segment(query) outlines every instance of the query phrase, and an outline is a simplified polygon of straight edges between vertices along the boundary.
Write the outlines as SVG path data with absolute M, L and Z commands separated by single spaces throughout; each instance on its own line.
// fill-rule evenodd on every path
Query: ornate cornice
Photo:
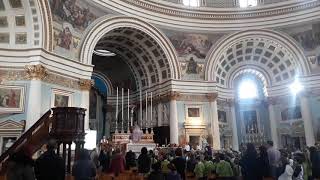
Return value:
M 209 20 L 236 20 L 246 18 L 250 18 L 265 17 L 277 15 L 281 15 L 303 10 L 305 10 L 310 8 L 319 6 L 320 2 L 312 0 L 302 2 L 290 3 L 285 4 L 287 5 L 277 6 L 264 6 L 256 8 L 248 9 L 230 8 L 221 10 L 221 8 L 212 8 L 208 7 L 202 8 L 187 8 L 182 5 L 177 7 L 175 3 L 172 6 L 159 3 L 137 0 L 115 0 L 117 1 L 121 1 L 131 5 L 139 7 L 148 10 L 166 15 L 184 18 L 191 18 Z
M 80 79 L 79 84 L 80 89 L 84 91 L 89 91 L 94 84 L 94 82 L 90 79 Z
M 69 88 L 74 89 L 80 90 L 79 83 L 79 81 L 52 73 L 48 72 L 46 76 L 46 78 L 42 79 L 42 82 L 45 82 L 50 84 L 54 84 L 65 87 Z M 19 81 L 30 80 L 28 76 L 28 75 L 27 71 L 19 70 L 0 70 L 0 79 L 3 81 L 0 83 L 4 83 L 8 81 Z
M 102 6 L 128 16 L 144 18 L 148 21 L 159 25 L 184 29 L 195 29 L 209 31 L 214 30 L 231 30 L 250 29 L 274 27 L 292 24 L 304 21 L 313 20 L 319 17 L 320 11 L 320 1 L 316 0 L 296 1 L 291 1 L 273 4 L 252 8 L 217 8 L 205 7 L 189 8 L 185 6 L 172 3 L 166 3 L 164 4 L 158 1 L 124 0 L 96 0 L 95 2 Z
M 33 80 L 42 80 L 46 78 L 48 74 L 48 72 L 46 68 L 40 64 L 36 64 L 38 65 L 26 65 L 25 68 L 26 74 L 28 79 Z

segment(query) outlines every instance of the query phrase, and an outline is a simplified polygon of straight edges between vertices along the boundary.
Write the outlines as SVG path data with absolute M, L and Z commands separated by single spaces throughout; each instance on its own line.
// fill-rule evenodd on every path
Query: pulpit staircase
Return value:
M 83 149 L 85 132 L 84 129 L 84 123 L 85 109 L 81 108 L 71 107 L 57 107 L 49 110 L 32 126 L 19 137 L 11 147 L 2 154 L 1 153 L 0 160 L 1 169 L 0 174 L 3 176 L 6 172 L 9 157 L 14 153 L 19 151 L 26 147 L 34 154 L 46 143 L 49 138 L 53 138 L 57 140 L 58 144 L 58 148 L 62 146 L 62 150 L 59 148 L 57 152 L 62 152 L 62 156 L 66 164 L 66 168 L 67 172 L 71 173 L 71 163 L 72 159 L 71 152 L 72 154 L 71 146 L 72 142 L 76 144 L 75 155 L 81 147 Z

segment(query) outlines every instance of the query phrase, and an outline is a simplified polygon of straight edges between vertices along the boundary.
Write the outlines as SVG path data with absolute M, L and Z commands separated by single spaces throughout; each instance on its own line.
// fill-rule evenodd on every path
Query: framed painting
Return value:
M 0 85 L 0 111 L 5 112 L 17 113 L 25 111 L 24 110 L 24 97 L 25 87 L 23 86 L 14 86 L 4 85 Z
M 200 108 L 191 107 L 187 109 L 187 111 L 188 117 L 197 118 L 201 117 L 200 116 Z
M 218 118 L 219 122 L 226 123 L 227 123 L 227 116 L 226 111 L 218 110 Z
M 57 89 L 53 89 L 51 105 L 53 107 L 68 107 L 72 106 L 72 92 L 71 92 Z

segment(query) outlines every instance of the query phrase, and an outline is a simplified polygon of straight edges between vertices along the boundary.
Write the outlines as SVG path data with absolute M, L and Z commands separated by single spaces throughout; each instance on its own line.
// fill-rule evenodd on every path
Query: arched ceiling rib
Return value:
M 277 43 L 267 39 L 261 38 L 249 38 L 247 39 L 243 39 L 233 44 L 224 51 L 220 56 L 218 62 L 214 68 L 215 72 L 216 82 L 224 86 L 228 86 L 228 82 L 232 73 L 241 67 L 245 69 L 245 66 L 253 66 L 257 66 L 266 71 L 269 76 L 265 78 L 271 78 L 270 83 L 275 84 L 292 79 L 299 73 L 299 68 L 294 61 L 292 56 L 285 48 L 280 46 Z
M 129 64 L 135 75 L 140 82 L 138 86 L 147 87 L 156 84 L 171 77 L 170 65 L 166 56 L 161 48 L 157 42 L 145 33 L 139 30 L 133 28 L 125 27 L 117 28 L 109 32 L 102 37 L 98 42 L 95 49 L 106 49 L 121 55 L 124 59 Z

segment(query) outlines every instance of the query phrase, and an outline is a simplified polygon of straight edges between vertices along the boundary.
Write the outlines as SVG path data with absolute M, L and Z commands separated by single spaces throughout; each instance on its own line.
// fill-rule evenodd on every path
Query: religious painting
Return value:
M 292 120 L 301 119 L 302 117 L 301 110 L 300 106 L 296 106 L 294 107 L 286 108 L 285 110 L 281 111 L 281 117 L 282 121 Z
M 8 23 L 7 18 L 6 16 L 0 16 L 0 27 L 8 27 Z
M 207 53 L 211 47 L 212 43 L 207 35 L 197 34 L 187 34 L 179 33 L 175 33 L 171 35 L 169 35 L 169 38 L 178 52 L 179 56 L 185 56 L 190 54 L 194 54 L 197 57 L 203 59 L 205 58 Z
M 197 62 L 192 58 L 194 57 L 191 57 L 187 64 L 187 66 L 186 73 L 189 74 L 197 74 L 198 72 L 198 66 Z
M 10 39 L 10 37 L 9 33 L 0 33 L 0 43 L 9 43 Z
M 258 131 L 258 127 L 257 112 L 254 110 L 250 110 L 252 111 L 243 111 L 243 117 L 246 133 L 257 133 Z
M 27 33 L 16 33 L 15 39 L 15 43 L 18 44 L 26 44 L 27 42 Z
M 188 111 L 187 110 L 188 117 L 195 117 L 199 118 L 200 116 L 200 108 L 189 108 L 187 109 Z
M 22 86 L 12 86 L 0 85 L 0 111 L 6 112 L 10 112 L 14 113 L 23 112 L 24 106 L 24 87 Z
M 25 17 L 23 16 L 16 16 L 15 18 L 16 26 L 25 26 Z
M 2 142 L 1 153 L 2 153 L 9 149 L 14 143 L 17 139 L 17 137 L 2 137 Z
M 314 23 L 316 24 L 312 24 L 311 28 L 309 28 L 306 30 L 302 32 L 296 33 L 293 34 L 293 38 L 301 44 L 304 49 L 308 51 L 312 51 L 313 50 L 319 46 L 320 46 L 320 23 Z
M 70 107 L 72 103 L 71 104 L 72 98 L 72 92 L 70 92 L 62 90 L 57 89 L 53 89 L 52 104 L 53 107 Z
M 91 12 L 89 8 L 89 5 L 85 3 L 79 3 L 79 0 L 49 0 L 51 8 L 51 12 L 53 13 L 53 19 L 58 22 L 67 22 L 73 26 L 73 28 L 75 28 L 81 31 L 82 31 L 97 18 L 96 15 Z
M 226 112 L 224 111 L 218 110 L 218 118 L 219 122 L 226 123 L 227 123 L 227 121 Z
M 21 0 L 9 0 L 9 3 L 12 8 L 22 8 L 23 6 Z
M 65 49 L 70 50 L 73 44 L 73 36 L 71 32 L 69 27 L 65 27 L 63 30 L 58 33 L 59 32 L 54 32 L 54 38 L 57 46 L 59 46 Z

